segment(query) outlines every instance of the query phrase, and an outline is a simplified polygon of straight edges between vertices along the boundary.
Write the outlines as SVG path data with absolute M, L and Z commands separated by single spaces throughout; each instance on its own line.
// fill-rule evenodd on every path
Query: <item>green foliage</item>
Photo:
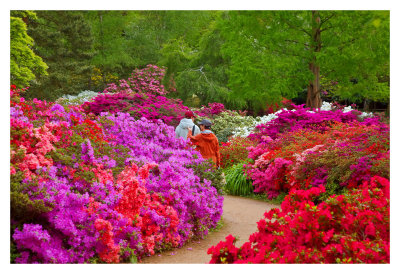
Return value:
M 13 220 L 22 223 L 27 223 L 31 222 L 39 217 L 43 213 L 50 211 L 52 209 L 51 205 L 44 203 L 43 199 L 38 198 L 38 199 L 33 200 L 28 197 L 39 197 L 46 193 L 40 192 L 35 192 L 35 188 L 37 187 L 37 182 L 32 182 L 28 184 L 21 181 L 25 177 L 20 170 L 18 172 L 10 176 L 10 194 L 11 216 L 13 216 Z M 32 194 L 28 195 L 27 192 L 32 191 Z
M 254 193 L 246 195 L 240 195 L 243 197 L 250 198 L 256 200 L 267 202 L 267 203 L 277 205 L 281 205 L 281 204 L 286 196 L 288 195 L 288 193 L 282 192 L 275 198 L 271 199 L 269 199 L 265 193 Z
M 34 49 L 43 59 L 49 66 L 47 77 L 40 77 L 32 84 L 26 97 L 50 100 L 54 100 L 65 94 L 77 95 L 81 90 L 88 90 L 92 68 L 90 61 L 93 55 L 93 40 L 90 26 L 83 16 L 83 11 L 65 11 L 55 10 L 53 11 L 37 11 L 38 20 L 29 22 L 29 28 L 28 32 L 35 41 Z
M 247 179 L 245 173 L 244 175 L 243 167 L 243 163 L 239 163 L 226 170 L 226 178 L 225 176 L 226 182 L 225 189 L 228 194 L 243 196 L 249 195 L 253 193 L 253 186 L 250 180 Z
M 221 218 L 217 223 L 216 227 L 214 228 L 212 228 L 208 231 L 211 232 L 216 232 L 220 230 L 225 224 L 223 219 L 221 216 Z
M 10 241 L 10 262 L 11 264 L 15 264 L 15 259 L 19 257 L 20 257 L 21 254 L 18 252 L 16 246 L 13 242 L 14 241 Z M 10 230 L 13 231 L 14 231 L 14 229 Z
M 379 78 L 383 80 L 382 74 L 389 75 L 388 65 L 389 61 L 389 11 L 319 11 L 320 21 L 317 27 L 321 32 L 321 50 L 315 50 L 316 45 L 311 32 L 313 26 L 312 22 L 311 11 L 227 11 L 220 18 L 217 25 L 225 42 L 221 45 L 222 58 L 231 61 L 227 73 L 229 78 L 228 87 L 231 92 L 229 96 L 236 99 L 243 105 L 251 106 L 256 109 L 262 107 L 265 102 L 271 103 L 278 100 L 282 96 L 291 99 L 306 87 L 313 76 L 309 70 L 309 62 L 315 62 L 320 68 L 320 73 L 327 78 L 339 82 L 342 87 L 342 93 L 338 93 L 342 98 L 369 97 L 373 94 L 379 93 L 379 98 L 388 98 L 387 90 L 377 83 Z M 354 85 L 351 79 L 358 79 L 358 84 Z
M 10 82 L 20 88 L 22 88 L 27 86 L 40 75 L 47 75 L 46 71 L 48 67 L 43 61 L 41 57 L 37 56 L 31 49 L 35 41 L 27 34 L 27 27 L 23 19 L 30 18 L 32 20 L 36 20 L 36 13 L 29 11 L 11 11 L 10 22 Z
M 205 179 L 211 181 L 211 185 L 216 189 L 219 195 L 223 195 L 224 181 L 224 177 L 222 169 L 218 169 L 214 166 L 214 162 L 210 159 L 203 161 L 200 165 L 189 165 L 191 166 L 188 166 L 194 170 L 194 174 L 200 178 L 200 182 L 203 183 Z

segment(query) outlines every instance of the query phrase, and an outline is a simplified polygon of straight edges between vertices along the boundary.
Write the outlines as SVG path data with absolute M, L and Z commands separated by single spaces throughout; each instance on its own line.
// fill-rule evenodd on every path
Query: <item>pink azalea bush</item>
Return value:
M 278 118 L 258 127 L 256 132 L 248 138 L 259 143 L 255 146 L 249 148 L 249 158 L 254 161 L 247 166 L 247 174 L 253 181 L 255 192 L 265 193 L 271 198 L 277 197 L 281 192 L 288 192 L 292 189 L 308 189 L 309 187 L 323 185 L 327 187 L 327 196 L 334 193 L 339 194 L 346 188 L 353 188 L 374 176 L 378 175 L 389 179 L 389 125 L 380 122 L 377 117 L 367 118 L 359 122 L 355 114 L 338 111 L 323 111 L 312 113 L 301 110 L 295 111 L 284 111 L 278 114 Z
M 211 118 L 211 119 L 215 116 L 225 111 L 227 111 L 224 105 L 225 104 L 213 102 L 215 103 L 209 103 L 208 106 L 204 106 L 204 104 L 199 110 L 195 110 L 194 113 L 199 116 L 202 117 L 207 118 Z
M 167 91 L 162 83 L 163 77 L 164 79 L 166 69 L 162 67 L 161 68 L 155 65 L 149 64 L 145 68 L 141 69 L 135 69 L 132 74 L 127 80 L 123 79 L 119 80 L 119 83 L 110 83 L 104 92 L 117 93 L 122 91 L 129 93 L 147 93 L 155 95 L 165 95 L 170 92 Z

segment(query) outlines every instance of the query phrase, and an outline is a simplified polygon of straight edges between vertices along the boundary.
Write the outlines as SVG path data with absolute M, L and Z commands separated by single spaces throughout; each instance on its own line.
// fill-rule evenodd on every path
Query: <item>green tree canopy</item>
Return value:
M 224 59 L 230 59 L 230 65 L 227 73 L 229 77 L 228 86 L 234 98 L 242 97 L 243 104 L 247 99 L 251 102 L 277 100 L 282 96 L 293 98 L 297 93 L 305 88 L 309 89 L 307 105 L 314 107 L 319 107 L 321 102 L 320 97 L 321 90 L 319 80 L 321 75 L 340 84 L 338 91 L 341 97 L 356 99 L 357 95 L 366 96 L 373 94 L 382 94 L 383 98 L 389 98 L 385 84 L 379 83 L 379 74 L 388 75 L 389 53 L 389 12 L 385 11 L 235 11 L 228 11 L 219 22 L 219 27 L 225 40 L 221 49 Z M 352 79 L 358 79 L 355 85 Z
M 86 89 L 90 80 L 92 68 L 90 61 L 94 53 L 93 48 L 93 41 L 90 26 L 85 20 L 81 11 L 65 11 L 55 10 L 53 11 L 36 11 L 39 20 L 29 22 L 29 32 L 35 41 L 35 45 L 34 49 L 45 61 L 49 66 L 49 76 L 40 77 L 30 88 L 29 96 L 44 99 L 53 100 L 58 98 L 64 94 L 69 94 L 74 95 Z
M 32 20 L 36 20 L 36 14 L 31 11 L 11 11 L 10 22 L 10 74 L 11 84 L 13 84 L 20 88 L 26 87 L 37 77 L 41 75 L 47 75 L 47 65 L 43 62 L 42 58 L 36 55 L 32 50 L 32 48 L 34 41 L 27 33 L 27 27 L 25 21 L 28 17 Z

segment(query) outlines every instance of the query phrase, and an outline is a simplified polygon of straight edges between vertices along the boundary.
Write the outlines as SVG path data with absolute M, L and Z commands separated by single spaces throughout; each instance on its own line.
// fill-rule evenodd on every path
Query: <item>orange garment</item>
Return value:
M 217 137 L 212 133 L 205 133 L 201 132 L 201 133 L 195 136 L 193 136 L 191 130 L 189 129 L 188 133 L 188 137 L 191 141 L 196 147 L 195 149 L 199 151 L 205 160 L 206 159 L 211 159 L 215 163 L 217 167 L 220 167 L 220 160 L 219 143 Z

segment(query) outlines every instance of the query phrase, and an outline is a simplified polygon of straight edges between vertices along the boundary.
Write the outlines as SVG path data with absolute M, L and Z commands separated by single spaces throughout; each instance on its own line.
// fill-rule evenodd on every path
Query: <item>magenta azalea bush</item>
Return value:
M 213 103 L 209 103 L 208 106 L 204 106 L 204 104 L 199 110 L 195 110 L 194 113 L 199 116 L 202 117 L 207 118 L 211 118 L 211 119 L 215 116 L 223 112 L 227 111 L 225 108 L 224 104 L 215 102 Z
M 128 113 L 136 119 L 145 118 L 148 120 L 155 122 L 160 119 L 168 125 L 176 127 L 184 116 L 185 112 L 189 110 L 189 108 L 183 105 L 181 100 L 177 99 L 170 99 L 163 96 L 154 95 L 150 93 L 131 93 L 122 92 L 118 93 L 107 93 L 99 95 L 91 102 L 87 102 L 82 106 L 87 113 L 91 113 L 98 115 L 102 112 L 116 113 L 121 112 Z
M 273 139 L 277 138 L 279 133 L 295 131 L 299 129 L 308 129 L 323 132 L 329 128 L 333 123 L 338 122 L 346 123 L 361 120 L 358 116 L 361 112 L 355 110 L 348 112 L 344 112 L 339 109 L 331 110 L 326 110 L 312 111 L 308 108 L 306 108 L 302 105 L 297 106 L 293 105 L 294 109 L 292 110 L 282 110 L 278 113 L 276 118 L 264 124 L 256 126 L 254 133 L 250 134 L 249 138 L 256 140 L 262 143 L 263 142 L 263 136 L 267 136 Z M 367 125 L 379 123 L 379 117 L 366 118 L 362 123 Z
M 173 128 L 160 121 L 153 122 L 144 118 L 136 120 L 127 113 L 103 113 L 95 119 L 89 118 L 80 106 L 64 106 L 40 100 L 26 101 L 13 89 L 11 95 L 11 164 L 10 168 L 11 192 L 11 261 L 18 263 L 90 263 L 101 262 L 112 263 L 134 261 L 163 249 L 180 246 L 192 238 L 206 235 L 209 229 L 215 227 L 222 214 L 222 199 L 208 180 L 201 180 L 188 165 L 200 165 L 204 159 L 184 141 L 174 137 Z

